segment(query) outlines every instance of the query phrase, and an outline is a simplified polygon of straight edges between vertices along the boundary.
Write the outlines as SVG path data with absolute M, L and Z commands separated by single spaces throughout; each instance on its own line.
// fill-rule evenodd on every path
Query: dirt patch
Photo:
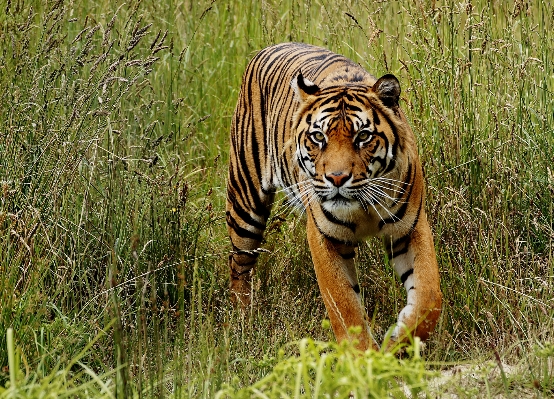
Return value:
M 429 390 L 432 394 L 436 394 L 441 398 L 499 398 L 518 397 L 518 399 L 533 398 L 538 394 L 537 390 L 533 385 L 532 381 L 526 380 L 524 370 L 518 366 L 514 366 L 504 363 L 498 364 L 492 361 L 476 364 L 466 364 L 454 366 L 440 372 L 439 376 L 429 381 Z

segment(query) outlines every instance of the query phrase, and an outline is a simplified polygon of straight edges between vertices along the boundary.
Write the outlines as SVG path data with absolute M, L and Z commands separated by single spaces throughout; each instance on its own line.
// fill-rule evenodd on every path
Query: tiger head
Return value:
M 300 103 L 293 125 L 293 132 L 296 143 L 296 161 L 307 183 L 311 183 L 309 189 L 304 191 L 312 196 L 303 202 L 317 200 L 324 210 L 334 213 L 349 213 L 361 207 L 366 211 L 378 207 L 388 207 L 388 203 L 401 195 L 400 175 L 404 168 L 407 148 L 412 147 L 412 134 L 398 105 L 401 90 L 398 80 L 391 74 L 383 76 L 372 85 L 364 81 L 347 81 L 320 87 L 303 77 L 301 73 L 292 81 L 292 86 Z

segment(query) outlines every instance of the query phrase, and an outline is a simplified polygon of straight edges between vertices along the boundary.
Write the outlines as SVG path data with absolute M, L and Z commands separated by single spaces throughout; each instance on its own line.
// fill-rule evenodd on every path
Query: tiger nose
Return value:
M 343 185 L 351 176 L 350 174 L 347 174 L 343 172 L 333 172 L 325 175 L 326 179 L 331 182 L 334 186 L 339 187 Z

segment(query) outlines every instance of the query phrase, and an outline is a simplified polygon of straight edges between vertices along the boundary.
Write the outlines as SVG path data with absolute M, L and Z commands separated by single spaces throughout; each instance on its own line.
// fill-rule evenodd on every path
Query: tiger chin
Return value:
M 372 236 L 381 238 L 390 261 L 407 292 L 407 304 L 401 311 L 387 347 L 407 341 L 411 335 L 426 339 L 436 326 L 441 312 L 442 295 L 433 239 L 425 211 L 424 179 L 414 135 L 399 105 L 401 89 L 397 79 L 389 74 L 377 79 L 351 60 L 322 48 L 300 43 L 283 43 L 266 48 L 258 53 L 247 66 L 231 125 L 229 169 L 227 187 L 226 219 L 232 247 L 229 258 L 231 295 L 234 302 L 247 307 L 250 303 L 252 270 L 255 266 L 264 232 L 276 191 L 285 191 L 291 203 L 305 210 L 307 221 L 307 237 L 319 286 L 337 341 L 357 339 L 359 349 L 380 348 L 372 336 L 366 312 L 361 303 L 359 287 L 354 264 L 358 243 Z M 352 337 L 350 327 L 361 326 L 361 334 Z

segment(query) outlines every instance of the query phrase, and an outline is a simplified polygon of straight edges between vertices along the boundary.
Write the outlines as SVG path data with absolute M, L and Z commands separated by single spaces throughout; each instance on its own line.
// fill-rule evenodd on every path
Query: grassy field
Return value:
M 239 1 L 54 1 L 9 0 L 0 7 L 0 397 L 173 397 L 177 398 L 266 397 L 316 397 L 330 391 L 329 397 L 378 397 L 388 390 L 394 398 L 421 391 L 435 397 L 455 393 L 461 397 L 552 397 L 554 386 L 554 7 L 548 0 L 484 1 L 329 1 L 325 0 Z M 225 184 L 229 125 L 244 68 L 258 49 L 281 41 L 300 41 L 321 45 L 354 59 L 376 76 L 394 72 L 404 89 L 401 103 L 417 136 L 428 187 L 427 210 L 435 238 L 445 300 L 439 326 L 421 354 L 401 359 L 380 353 L 356 354 L 354 349 L 323 342 L 332 341 L 305 238 L 304 220 L 278 201 L 263 244 L 271 252 L 261 256 L 255 278 L 255 304 L 248 315 L 239 315 L 228 302 L 228 243 L 224 218 Z M 406 298 L 377 240 L 361 246 L 357 261 L 362 294 L 377 336 L 382 339 Z M 433 374 L 447 369 L 448 387 L 432 382 Z M 451 371 L 458 364 L 477 366 L 467 376 Z

